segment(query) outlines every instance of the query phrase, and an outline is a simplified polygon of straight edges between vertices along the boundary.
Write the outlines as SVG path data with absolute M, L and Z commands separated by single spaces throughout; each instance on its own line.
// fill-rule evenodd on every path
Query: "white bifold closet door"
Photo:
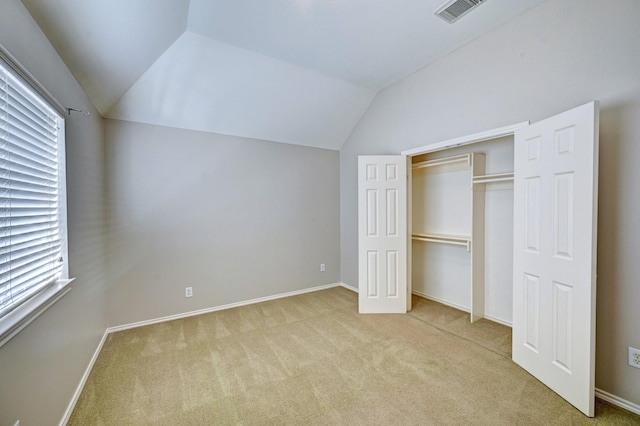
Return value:
M 594 416 L 596 261 L 598 138 L 598 104 L 593 102 L 515 131 L 514 196 L 514 276 L 513 309 L 513 360 L 588 416 Z
M 359 313 L 407 313 L 408 286 L 407 277 L 408 242 L 407 179 L 407 156 L 360 156 L 358 167 L 359 270 Z

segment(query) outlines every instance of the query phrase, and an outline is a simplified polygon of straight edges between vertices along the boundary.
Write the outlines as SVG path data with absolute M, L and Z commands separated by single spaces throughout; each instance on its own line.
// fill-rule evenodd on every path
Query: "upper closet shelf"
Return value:
M 514 181 L 514 173 L 500 173 L 498 174 L 492 174 L 476 176 L 473 177 L 473 183 L 475 184 L 492 183 L 490 182 Z
M 472 153 L 460 155 L 437 159 L 423 161 L 415 163 L 412 166 L 413 169 L 427 168 L 430 167 L 440 166 L 458 163 L 466 163 L 467 166 L 471 167 L 472 163 Z

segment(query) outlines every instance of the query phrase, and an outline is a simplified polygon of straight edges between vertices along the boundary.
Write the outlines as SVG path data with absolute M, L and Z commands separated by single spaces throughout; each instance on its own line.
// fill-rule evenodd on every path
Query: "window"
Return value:
M 0 345 L 12 337 L 44 310 L 69 290 L 66 233 L 66 210 L 64 148 L 64 120 L 61 114 L 44 99 L 36 88 L 27 82 L 6 62 L 0 60 Z

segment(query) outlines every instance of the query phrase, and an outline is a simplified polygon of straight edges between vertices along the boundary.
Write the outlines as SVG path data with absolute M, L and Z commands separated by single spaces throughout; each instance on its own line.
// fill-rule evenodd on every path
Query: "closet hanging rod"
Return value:
M 476 184 L 496 182 L 507 181 L 514 181 L 514 173 L 500 173 L 498 174 L 494 174 L 475 176 L 473 178 L 473 183 Z
M 453 245 L 466 247 L 467 251 L 470 251 L 471 237 L 435 234 L 413 234 L 412 237 L 413 240 L 436 243 Z

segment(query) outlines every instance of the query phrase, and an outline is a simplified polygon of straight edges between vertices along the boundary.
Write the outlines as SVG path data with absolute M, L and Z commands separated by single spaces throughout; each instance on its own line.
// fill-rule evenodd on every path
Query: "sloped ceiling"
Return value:
M 432 14 L 444 0 L 373 1 L 369 0 L 22 0 L 103 117 L 333 149 L 340 148 L 379 90 L 401 79 L 545 0 L 489 0 L 454 24 L 448 24 Z

